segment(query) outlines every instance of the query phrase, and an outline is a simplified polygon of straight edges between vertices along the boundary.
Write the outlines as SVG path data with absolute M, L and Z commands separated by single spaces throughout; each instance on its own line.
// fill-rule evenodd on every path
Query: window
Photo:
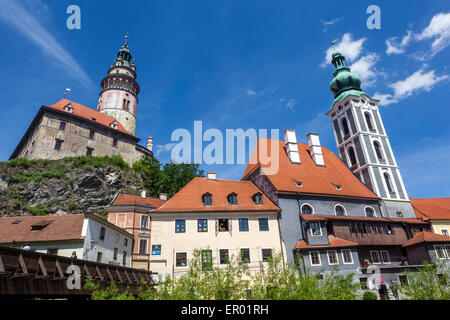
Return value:
M 94 139 L 95 135 L 95 131 L 94 130 L 90 130 L 89 133 L 89 139 Z
M 59 150 L 57 151 L 61 150 L 62 145 L 64 141 L 60 139 L 55 139 L 55 145 L 54 150 Z
M 262 249 L 262 261 L 264 262 L 268 262 L 272 257 L 272 249 L 268 248 L 269 249 Z
M 118 243 L 120 242 L 120 235 L 117 233 L 115 233 L 115 242 Z
M 202 266 L 202 270 L 205 271 L 212 271 L 212 250 L 208 250 L 210 249 L 206 250 L 202 250 L 201 252 Z
M 128 244 L 128 239 L 126 238 L 124 238 L 124 246 L 127 246 Z
M 113 143 L 111 144 L 115 147 L 117 147 L 118 143 L 118 139 L 117 138 L 113 138 Z
M 250 257 L 250 249 L 246 248 L 241 248 L 240 251 L 241 262 L 249 264 L 251 262 Z
M 114 248 L 113 259 L 115 262 L 117 260 L 118 256 L 118 248 Z
M 370 251 L 370 254 L 372 259 L 372 263 L 375 264 L 380 264 L 381 262 L 381 260 L 380 255 L 378 251 Z
M 238 219 L 239 225 L 239 231 L 244 232 L 249 231 L 248 218 L 240 218 Z
M 212 205 L 212 198 L 211 194 L 207 193 L 203 195 L 202 198 L 203 205 Z
M 403 286 L 407 286 L 408 284 L 408 280 L 406 275 L 399 275 L 399 280 L 401 285 Z
M 449 257 L 447 257 L 447 253 L 446 251 L 442 245 L 435 245 L 434 247 L 436 252 L 437 258 L 440 259 L 445 259 Z
M 386 233 L 389 234 L 393 234 L 395 233 L 391 225 L 387 225 L 385 226 L 386 230 Z
M 218 219 L 218 226 L 217 224 L 218 230 L 216 231 L 223 232 L 228 232 L 229 230 L 229 219 Z
M 161 245 L 152 245 L 152 255 L 161 255 Z
M 403 217 L 403 213 L 401 211 L 397 211 L 396 214 L 398 218 L 399 218 Z
M 350 249 L 343 249 L 342 252 L 342 256 L 344 264 L 353 264 L 353 259 L 352 254 Z
M 97 263 L 101 263 L 102 261 L 102 252 L 98 251 L 97 254 Z
M 220 249 L 219 252 L 219 256 L 220 264 L 228 264 L 229 262 L 229 250 L 227 249 Z
M 388 173 L 384 173 L 384 177 L 386 184 L 387 187 L 389 192 L 391 193 L 395 193 L 392 187 L 392 186 L 389 174 Z
M 252 201 L 253 199 L 254 204 L 263 204 L 262 195 L 261 193 L 257 193 L 252 196 Z
M 269 231 L 269 229 L 268 218 L 258 218 L 259 224 L 259 231 Z
M 231 205 L 236 205 L 238 204 L 237 199 L 237 194 L 233 193 L 232 193 L 227 196 L 228 204 Z
M 371 132 L 375 131 L 375 130 L 372 123 L 370 114 L 367 112 L 365 113 L 365 117 L 367 124 L 367 125 L 370 131 L 373 131 Z
M 123 250 L 122 261 L 123 266 L 126 266 L 126 263 L 127 253 L 128 252 L 124 251 Z
M 381 259 L 384 265 L 385 264 L 391 264 L 390 259 L 388 251 L 382 251 L 384 250 L 380 251 Z
M 353 233 L 357 233 L 357 228 L 355 223 L 351 223 L 350 226 L 350 232 Z
M 313 251 L 311 252 L 310 253 L 310 262 L 312 266 L 316 266 L 321 265 L 321 262 L 320 255 L 319 251 Z
M 357 162 L 355 153 L 353 147 L 349 147 L 348 150 L 349 157 L 350 161 L 350 167 L 352 167 L 358 164 L 357 163 Z
M 105 236 L 106 230 L 104 227 L 101 227 L 100 232 L 99 239 L 101 240 L 105 240 Z
M 311 224 L 310 222 L 311 235 L 314 236 L 321 236 L 322 234 L 320 223 L 321 222 L 312 222 Z
M 328 261 L 329 265 L 335 265 L 339 264 L 337 253 L 337 251 L 336 250 L 332 250 L 327 252 L 328 257 Z
M 339 205 L 338 204 L 335 208 L 336 217 L 337 216 L 344 216 L 345 214 L 345 210 L 343 206 Z
M 141 229 L 148 229 L 149 227 L 148 220 L 149 222 L 149 217 L 146 215 L 141 215 Z
M 148 241 L 147 239 L 143 239 L 141 238 L 139 242 L 139 254 L 142 255 L 146 255 L 147 253 L 147 245 Z
M 380 144 L 376 141 L 373 142 L 374 147 L 378 160 L 383 160 L 383 156 L 381 150 Z
M 375 217 L 375 213 L 374 209 L 370 207 L 366 207 L 365 209 L 365 213 L 367 217 Z
M 66 126 L 66 122 L 61 121 L 60 124 L 59 129 L 63 131 L 65 130 Z
M 208 226 L 207 221 L 208 223 L 207 219 L 198 219 L 197 222 L 198 228 L 198 232 L 208 232 Z
M 175 233 L 184 233 L 186 232 L 185 228 L 186 220 L 184 219 L 176 219 L 175 222 Z
M 447 229 L 441 229 L 442 235 L 447 236 L 449 236 L 448 231 Z
M 187 253 L 185 252 L 177 252 L 176 255 L 176 267 L 180 268 L 183 267 L 187 267 Z
M 93 154 L 94 149 L 93 148 L 87 147 L 86 155 L 88 156 Z
M 313 209 L 310 205 L 306 204 L 305 204 L 304 205 L 303 204 L 301 208 L 301 212 L 302 214 L 306 214 L 308 215 L 313 213 Z
M 344 139 L 345 137 L 345 136 L 349 135 L 350 131 L 349 133 L 349 129 L 348 124 L 346 118 L 343 118 L 342 121 L 342 126 L 344 133 Z

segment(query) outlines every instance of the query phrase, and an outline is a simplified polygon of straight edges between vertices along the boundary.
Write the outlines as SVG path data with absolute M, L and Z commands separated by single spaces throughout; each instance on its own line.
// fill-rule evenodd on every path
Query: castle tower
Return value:
M 332 55 L 332 63 L 335 68 L 330 86 L 335 99 L 332 108 L 327 114 L 331 120 L 339 154 L 341 158 L 362 182 L 382 199 L 382 206 L 386 215 L 392 218 L 415 218 L 402 178 L 377 106 L 379 100 L 373 99 L 367 94 L 361 90 L 361 79 L 345 65 L 345 57 L 336 50 Z
M 109 68 L 107 76 L 102 80 L 101 85 L 102 90 L 99 97 L 98 108 L 97 110 L 115 118 L 125 127 L 130 134 L 136 135 L 136 122 L 138 98 L 140 88 L 136 80 L 136 66 L 134 62 L 131 62 L 132 56 L 127 44 L 127 35 L 124 44 L 118 53 L 113 65 Z

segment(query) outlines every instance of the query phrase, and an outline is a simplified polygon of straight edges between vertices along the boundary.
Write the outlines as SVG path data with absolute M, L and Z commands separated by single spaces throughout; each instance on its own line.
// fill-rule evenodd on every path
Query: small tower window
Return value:
M 203 205 L 212 205 L 212 195 L 209 193 L 207 193 L 203 195 L 202 198 Z
M 375 130 L 373 126 L 370 114 L 367 112 L 365 113 L 365 117 L 369 130 L 373 132 L 375 131 Z
M 94 149 L 89 147 L 87 147 L 86 155 L 89 156 L 93 154 Z
M 379 160 L 383 160 L 383 156 L 381 150 L 380 144 L 376 141 L 373 142 L 374 147 L 377 157 Z
M 353 147 L 350 147 L 348 150 L 348 152 L 350 160 L 351 167 L 355 166 L 356 164 L 357 166 L 357 162 L 355 153 Z
M 346 118 L 343 118 L 342 121 L 342 125 L 344 133 L 344 136 L 348 136 L 350 134 L 348 124 Z
M 227 196 L 228 202 L 228 204 L 232 205 L 236 205 L 238 204 L 237 199 L 237 195 L 236 193 L 232 193 Z
M 66 122 L 61 121 L 60 124 L 59 129 L 63 131 L 65 131 L 66 127 Z
M 89 135 L 89 139 L 94 139 L 95 135 L 95 131 L 94 130 L 90 130 Z
M 55 145 L 54 149 L 58 151 L 61 150 L 62 145 L 64 141 L 59 139 L 56 139 Z
M 117 138 L 113 138 L 113 143 L 111 144 L 115 147 L 117 147 L 118 141 L 118 139 Z
M 384 177 L 386 184 L 387 187 L 389 192 L 391 193 L 395 193 L 395 191 L 393 189 L 390 177 L 388 173 L 384 173 Z

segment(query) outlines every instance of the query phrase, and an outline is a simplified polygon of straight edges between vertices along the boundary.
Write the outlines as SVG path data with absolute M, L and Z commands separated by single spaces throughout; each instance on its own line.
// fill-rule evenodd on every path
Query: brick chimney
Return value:
M 141 193 L 141 198 L 144 199 L 146 198 L 146 190 L 143 190 Z
M 159 200 L 166 201 L 168 200 L 168 196 L 167 193 L 160 193 L 159 198 L 161 199 Z
M 207 176 L 208 180 L 216 180 L 216 172 L 208 172 Z
M 319 135 L 315 133 L 308 133 L 307 136 L 309 148 L 311 156 L 316 164 L 316 165 L 320 166 L 324 166 L 324 160 L 322 152 L 322 148 L 320 144 L 320 142 Z
M 294 163 L 300 164 L 300 157 L 299 155 L 296 134 L 295 130 L 290 129 L 286 129 L 284 132 L 285 138 L 285 145 L 288 156 L 291 162 Z

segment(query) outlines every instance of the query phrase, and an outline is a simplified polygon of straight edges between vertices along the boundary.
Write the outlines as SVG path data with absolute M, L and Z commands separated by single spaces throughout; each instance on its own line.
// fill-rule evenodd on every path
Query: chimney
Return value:
M 320 144 L 320 142 L 319 135 L 315 133 L 308 133 L 307 135 L 309 148 L 311 156 L 316 164 L 316 165 L 320 166 L 324 166 L 324 160 L 322 152 L 322 148 Z
M 208 172 L 207 176 L 208 178 L 208 180 L 216 180 L 216 172 Z
M 144 199 L 146 198 L 146 190 L 143 190 L 141 193 L 141 198 Z
M 163 201 L 167 201 L 168 200 L 168 196 L 167 193 L 160 193 L 159 198 L 159 199 Z
M 291 162 L 294 163 L 300 164 L 300 157 L 299 155 L 297 142 L 295 130 L 287 129 L 284 131 L 285 139 L 285 145 L 288 156 Z
M 147 148 L 148 150 L 152 151 L 153 147 L 153 137 L 151 136 L 148 137 Z

